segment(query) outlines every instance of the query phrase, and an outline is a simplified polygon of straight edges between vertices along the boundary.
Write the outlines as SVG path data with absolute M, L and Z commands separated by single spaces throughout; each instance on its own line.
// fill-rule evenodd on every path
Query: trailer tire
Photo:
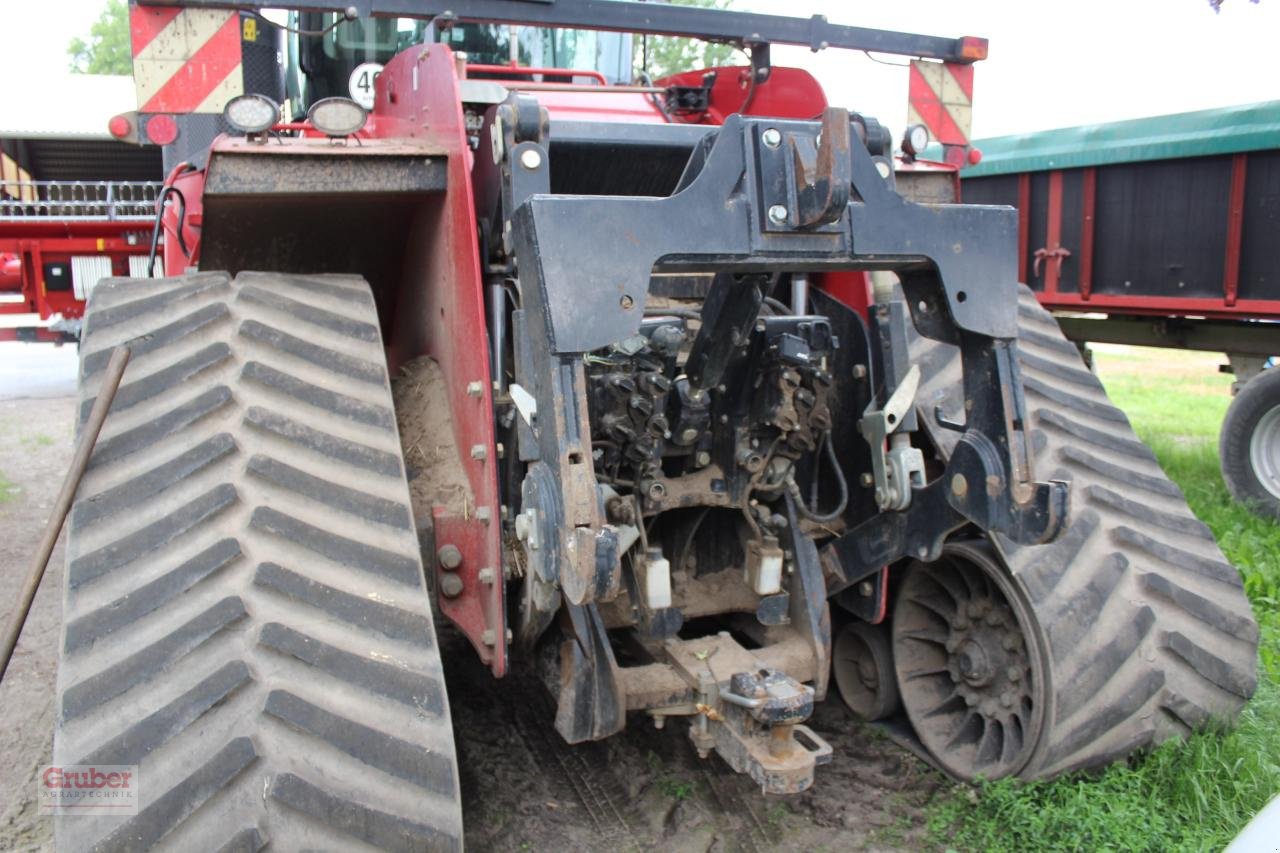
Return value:
M 1229 407 L 1220 432 L 1219 451 L 1222 472 L 1227 488 L 1235 499 L 1260 515 L 1280 520 L 1280 370 L 1265 369 L 1246 383 L 1235 396 Z
M 137 813 L 69 814 L 55 817 L 56 844 L 65 850 L 216 849 L 338 849 L 461 850 L 462 828 L 458 773 L 448 703 L 410 504 L 375 307 L 368 285 L 359 277 L 205 273 L 155 280 L 107 279 L 94 288 L 86 316 L 80 378 L 81 420 L 88 411 L 113 348 L 129 344 L 133 354 L 70 514 L 53 763 L 136 766 Z
M 1020 286 L 1018 355 L 1028 410 L 1028 428 L 1037 478 L 1071 482 L 1071 510 L 1064 531 L 1053 544 L 1022 547 L 998 535 L 991 538 L 1000 557 L 1028 599 L 1045 654 L 1044 716 L 1038 746 L 1016 775 L 1030 780 L 1103 765 L 1161 741 L 1233 720 L 1255 688 L 1258 632 L 1238 571 L 1226 560 L 1209 530 L 1190 510 L 1179 488 L 1165 475 L 1153 453 L 1138 439 L 1124 414 L 1111 404 L 1102 386 L 1029 289 Z M 950 453 L 959 434 L 936 426 L 935 406 L 954 419 L 963 409 L 959 354 L 955 347 L 916 337 L 911 354 L 923 373 L 917 400 L 921 421 L 944 456 Z

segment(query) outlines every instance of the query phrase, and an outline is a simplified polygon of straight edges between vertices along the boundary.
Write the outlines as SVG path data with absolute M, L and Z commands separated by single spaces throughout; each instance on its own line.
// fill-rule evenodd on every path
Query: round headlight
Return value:
M 904 135 L 902 146 L 903 152 L 911 156 L 919 156 L 929 144 L 930 139 L 927 127 L 921 123 L 909 127 Z
M 271 99 L 261 94 L 245 94 L 236 97 L 227 103 L 223 113 L 224 118 L 229 125 L 238 131 L 249 134 L 260 133 L 270 129 L 279 120 L 280 106 Z
M 308 112 L 308 119 L 315 128 L 332 137 L 343 137 L 356 133 L 365 125 L 367 114 L 363 108 L 353 100 L 340 97 L 331 97 L 315 102 Z

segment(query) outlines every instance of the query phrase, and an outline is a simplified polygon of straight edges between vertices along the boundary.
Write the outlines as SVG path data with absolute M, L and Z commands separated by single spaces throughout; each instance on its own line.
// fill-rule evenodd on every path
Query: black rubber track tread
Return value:
M 128 341 L 133 357 L 137 358 L 182 340 L 208 326 L 231 317 L 230 308 L 224 303 L 219 302 L 207 305 L 170 322 L 165 323 Z M 111 351 L 109 347 L 82 356 L 82 374 L 89 376 L 103 369 L 110 359 Z
M 215 272 L 158 280 L 108 279 L 100 282 L 108 288 L 98 300 L 99 307 L 92 316 L 86 314 L 83 329 L 84 336 L 126 323 L 134 324 L 150 315 L 170 312 L 177 306 L 214 295 L 225 295 L 229 290 L 229 277 L 224 273 Z
M 242 379 L 250 380 L 320 410 L 341 415 L 349 420 L 389 430 L 395 430 L 395 418 L 392 408 L 370 404 L 350 395 L 338 392 L 304 381 L 285 371 L 274 368 L 259 361 L 250 361 L 245 364 L 241 374 Z
M 431 639 L 430 623 L 420 614 L 342 591 L 273 563 L 263 563 L 258 566 L 254 576 L 254 583 L 306 605 L 317 607 L 349 624 L 382 634 L 390 638 L 416 644 L 429 644 Z
M 314 452 L 328 463 L 337 462 L 391 477 L 398 477 L 403 473 L 403 467 L 400 456 L 376 449 L 364 444 L 329 434 L 298 422 L 278 413 L 260 407 L 252 406 L 245 412 L 244 421 L 246 425 L 275 435 L 298 446 Z
M 86 526 L 129 510 L 188 478 L 236 450 L 236 443 L 230 433 L 218 433 L 200 444 L 105 492 L 82 499 L 75 504 L 72 511 L 72 519 L 79 526 Z
M 293 774 L 280 774 L 273 779 L 268 792 L 269 797 L 351 837 L 387 851 L 461 851 L 460 838 L 439 833 L 431 827 L 346 798 L 340 798 L 321 787 Z
M 396 502 L 341 485 L 313 475 L 265 455 L 259 454 L 250 458 L 247 468 L 249 472 L 278 487 L 314 499 L 335 509 L 371 522 L 404 529 L 411 529 L 410 510 Z
M 1046 546 L 1022 547 L 996 536 L 997 548 L 1028 595 L 1048 652 L 1050 705 L 1038 749 L 1020 776 L 1042 778 L 1105 764 L 1139 748 L 1233 719 L 1256 684 L 1257 629 L 1237 571 L 1227 562 L 1205 526 L 1191 513 L 1179 488 L 1166 477 L 1119 410 L 1107 403 L 1103 386 L 1084 369 L 1077 351 L 1025 287 L 1019 296 L 1020 352 L 1030 431 L 1040 434 L 1035 471 L 1040 478 L 1059 477 L 1072 482 L 1071 515 L 1059 541 Z M 932 418 L 936 405 L 951 413 L 962 411 L 959 354 L 953 347 L 914 336 L 913 357 L 924 372 L 917 401 L 922 422 L 944 454 L 950 452 L 958 435 L 937 427 Z
M 113 344 L 133 340 L 138 348 L 101 435 L 69 522 L 54 762 L 138 765 L 142 799 L 138 815 L 56 817 L 56 840 L 64 849 L 350 849 L 356 840 L 393 849 L 462 849 L 459 785 L 448 706 L 371 292 L 356 276 L 201 275 L 164 280 L 106 280 L 94 289 L 86 318 L 81 375 L 81 404 L 93 400 Z
M 170 391 L 186 383 L 199 373 L 214 367 L 231 357 L 230 347 L 224 342 L 216 342 L 149 375 L 120 386 L 112 402 L 111 412 L 120 412 L 147 400 Z M 82 401 L 79 412 L 79 418 L 81 425 L 87 418 L 97 397 L 90 397 Z
M 287 315 L 311 326 L 311 335 L 326 332 L 370 342 L 377 342 L 380 338 L 378 327 L 375 323 L 354 320 L 347 316 L 302 302 L 265 288 L 253 286 L 244 288 L 240 293 L 241 301 L 273 309 L 283 315 Z
M 327 367 L 335 372 L 379 386 L 386 380 L 385 370 L 379 364 L 347 355 L 288 334 L 274 327 L 252 320 L 246 320 L 241 324 L 239 332 L 242 336 L 266 343 L 283 353 L 299 358 L 310 363 Z

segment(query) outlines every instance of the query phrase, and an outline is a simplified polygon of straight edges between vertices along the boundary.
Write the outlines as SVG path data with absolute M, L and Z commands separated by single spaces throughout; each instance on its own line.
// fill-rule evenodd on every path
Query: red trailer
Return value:
M 1280 101 L 976 141 L 983 154 L 981 164 L 962 172 L 964 199 L 971 203 L 1015 205 L 1019 212 L 1019 272 L 1043 305 L 1056 312 L 1065 335 L 1078 342 L 1103 342 L 1225 352 L 1237 395 L 1225 419 L 1220 444 L 1224 477 L 1233 494 L 1270 515 L 1280 516 L 1280 373 L 1268 368 L 1280 350 L 1280 281 L 1275 249 L 1280 243 Z

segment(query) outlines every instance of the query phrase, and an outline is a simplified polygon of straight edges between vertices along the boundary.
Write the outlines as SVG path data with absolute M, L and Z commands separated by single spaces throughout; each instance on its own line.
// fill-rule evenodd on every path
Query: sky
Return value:
M 976 66 L 973 138 L 1280 99 L 1280 0 L 1226 0 L 1216 15 L 1205 0 L 1020 0 L 885 0 L 855 3 L 844 0 L 734 0 L 731 8 L 790 15 L 822 14 L 836 23 L 953 37 L 973 35 L 990 39 L 990 58 Z M 31 95 L 41 83 L 66 74 L 66 45 L 73 36 L 86 35 L 105 0 L 2 0 L 7 35 L 0 55 L 0 80 L 20 82 L 0 86 L 0 116 L 19 90 Z M 861 54 L 831 50 L 815 54 L 803 48 L 774 47 L 773 62 L 809 68 L 823 84 L 831 102 L 875 116 L 900 135 L 906 117 L 907 69 L 875 62 Z M 105 115 L 132 108 L 133 104 L 62 104 L 59 108 L 103 111 Z M 885 63 L 904 60 L 883 56 Z

